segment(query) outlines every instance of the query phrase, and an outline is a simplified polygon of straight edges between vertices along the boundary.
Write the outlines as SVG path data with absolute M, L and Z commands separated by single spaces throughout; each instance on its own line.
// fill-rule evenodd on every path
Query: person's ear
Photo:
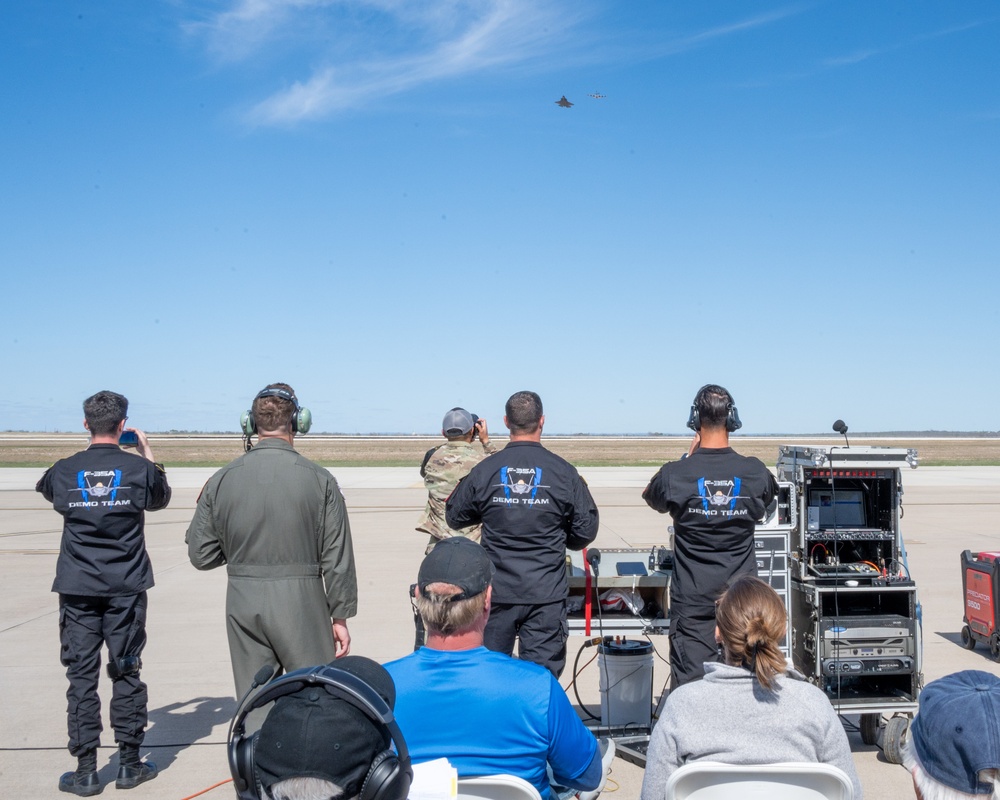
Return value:
M 505 427 L 510 428 L 508 421 L 508 419 L 506 415 L 504 415 L 503 420 Z
M 716 624 L 714 634 L 715 640 L 717 644 L 722 644 L 721 633 L 719 628 Z
M 90 429 L 89 424 L 85 418 L 83 422 L 83 426 L 89 433 Z

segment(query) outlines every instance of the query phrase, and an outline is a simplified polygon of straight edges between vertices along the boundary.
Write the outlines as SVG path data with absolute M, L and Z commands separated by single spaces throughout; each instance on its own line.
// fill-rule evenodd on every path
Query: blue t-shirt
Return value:
M 597 753 L 597 740 L 577 716 L 566 695 L 550 672 L 537 665 L 480 647 L 462 651 L 442 651 L 424 647 L 414 653 L 385 665 L 396 685 L 395 717 L 405 739 L 412 761 L 418 763 L 444 757 L 448 759 L 461 777 L 509 773 L 533 783 L 543 798 L 550 797 L 545 763 L 551 765 L 556 783 L 568 785 L 584 773 Z

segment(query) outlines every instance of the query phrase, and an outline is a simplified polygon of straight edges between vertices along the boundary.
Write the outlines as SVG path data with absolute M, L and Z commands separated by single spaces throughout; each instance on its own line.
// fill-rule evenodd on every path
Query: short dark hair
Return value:
M 92 435 L 106 435 L 115 433 L 120 423 L 127 418 L 128 406 L 128 400 L 122 395 L 105 389 L 89 397 L 83 403 L 83 409 L 88 428 Z
M 536 393 L 531 391 L 518 391 L 507 400 L 505 407 L 506 422 L 511 433 L 534 433 L 539 427 L 543 413 L 543 408 L 540 396 Z
M 725 427 L 729 409 L 735 404 L 731 395 L 725 388 L 717 385 L 710 384 L 701 388 L 695 398 L 694 405 L 700 416 L 700 423 L 702 427 L 714 428 Z
M 252 409 L 257 429 L 267 431 L 275 431 L 284 429 L 290 425 L 296 409 L 295 403 L 278 396 L 257 397 L 253 401 Z M 280 389 L 294 397 L 295 393 L 291 386 L 285 383 L 271 383 L 263 391 L 270 389 Z

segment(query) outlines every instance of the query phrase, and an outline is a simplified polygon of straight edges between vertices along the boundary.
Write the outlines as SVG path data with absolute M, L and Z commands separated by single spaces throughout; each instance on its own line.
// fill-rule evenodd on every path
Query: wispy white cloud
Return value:
M 323 117 L 431 83 L 500 68 L 525 68 L 599 61 L 647 61 L 687 52 L 801 13 L 803 6 L 790 6 L 694 32 L 673 35 L 637 30 L 631 36 L 601 43 L 599 33 L 583 30 L 582 22 L 597 9 L 578 0 L 302 0 L 234 0 L 223 12 L 188 26 L 189 32 L 202 38 L 217 57 L 230 63 L 294 47 L 298 60 L 309 59 L 311 67 L 302 67 L 303 76 L 254 104 L 244 116 L 253 125 L 290 125 Z
M 673 32 L 659 28 L 639 29 L 631 31 L 628 37 L 617 37 L 617 43 L 612 41 L 594 42 L 589 52 L 592 61 L 601 59 L 612 62 L 648 62 L 679 55 L 717 44 L 736 36 L 750 33 L 757 29 L 776 24 L 784 20 L 802 14 L 810 8 L 809 4 L 791 4 L 763 13 L 749 16 L 733 21 L 715 25 L 698 30 Z
M 246 115 L 251 124 L 285 125 L 322 117 L 431 82 L 510 65 L 520 65 L 548 57 L 569 39 L 568 34 L 584 15 L 561 0 L 354 0 L 238 0 L 219 15 L 187 26 L 190 33 L 202 37 L 216 57 L 231 62 L 291 45 L 298 59 L 311 59 L 310 73 L 254 105 Z
M 770 25 L 803 12 L 802 6 L 789 6 L 765 13 L 748 17 L 744 19 L 710 28 L 691 34 L 679 36 L 672 39 L 668 39 L 662 48 L 661 54 L 667 55 L 689 51 L 705 45 L 717 40 L 765 26 Z
M 251 55 L 284 27 L 293 24 L 297 20 L 335 4 L 336 0 L 235 0 L 228 9 L 200 20 L 190 22 L 184 26 L 189 34 L 203 38 L 216 57 L 226 61 L 243 59 Z
M 975 21 L 959 25 L 952 26 L 936 31 L 916 35 L 902 41 L 888 44 L 884 46 L 861 49 L 854 52 L 825 59 L 821 62 L 821 66 L 831 68 L 845 67 L 854 65 L 876 57 L 907 48 L 928 41 L 949 36 L 979 27 L 987 21 Z
M 425 52 L 402 54 L 325 67 L 303 82 L 299 82 L 257 104 L 250 113 L 251 121 L 260 124 L 281 124 L 294 123 L 358 105 L 367 98 L 390 96 L 429 82 L 464 75 L 502 66 L 522 63 L 542 54 L 552 45 L 565 26 L 552 27 L 556 21 L 540 2 L 525 3 L 508 1 L 492 3 L 487 13 L 472 20 L 462 29 L 437 42 Z
M 883 54 L 899 47 L 897 45 L 892 47 L 874 48 L 860 50 L 844 55 L 827 58 L 822 61 L 822 66 L 832 68 L 850 66 L 867 60 L 870 58 Z

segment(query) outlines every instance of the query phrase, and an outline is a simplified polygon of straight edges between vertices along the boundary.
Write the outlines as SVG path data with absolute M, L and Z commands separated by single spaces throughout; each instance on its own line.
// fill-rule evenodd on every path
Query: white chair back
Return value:
M 791 762 L 761 765 L 734 765 L 703 761 L 685 764 L 670 775 L 666 787 L 666 800 L 853 800 L 853 786 L 847 775 L 838 768 L 827 764 Z
M 522 778 L 507 774 L 499 774 L 487 776 L 458 778 L 457 800 L 541 800 L 541 796 L 535 787 L 530 783 Z

